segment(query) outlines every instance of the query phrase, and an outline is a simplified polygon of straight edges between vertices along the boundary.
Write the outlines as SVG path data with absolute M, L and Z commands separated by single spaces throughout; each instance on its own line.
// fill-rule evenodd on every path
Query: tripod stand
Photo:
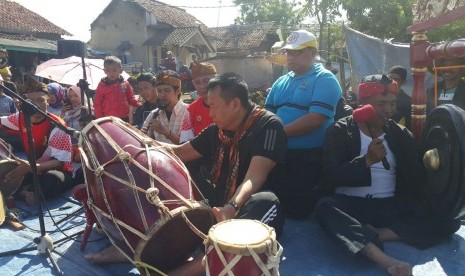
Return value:
M 38 246 L 4 252 L 0 253 L 0 257 L 3 257 L 29 251 L 37 250 L 39 254 L 49 258 L 53 266 L 59 275 L 63 275 L 57 263 L 52 257 L 51 252 L 54 248 L 53 241 L 51 237 L 46 232 L 44 220 L 42 196 L 41 187 L 39 182 L 38 169 L 36 164 L 37 160 L 34 148 L 34 143 L 32 131 L 32 123 L 31 118 L 33 115 L 38 113 L 48 120 L 55 126 L 62 130 L 66 133 L 74 137 L 79 137 L 79 132 L 73 129 L 65 127 L 65 126 L 55 120 L 31 102 L 20 96 L 4 86 L 3 84 L 0 84 L 0 88 L 9 96 L 18 99 L 21 103 L 21 111 L 24 116 L 24 120 L 28 143 L 28 159 L 32 174 L 33 180 L 33 184 L 35 195 L 39 202 L 37 204 L 40 228 L 40 236 L 34 239 L 34 241 Z M 67 237 L 56 242 L 60 243 L 70 237 Z

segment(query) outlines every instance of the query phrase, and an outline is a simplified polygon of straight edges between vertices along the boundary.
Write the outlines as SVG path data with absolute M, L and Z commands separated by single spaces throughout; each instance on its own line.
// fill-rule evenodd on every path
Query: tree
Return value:
M 243 24 L 250 24 L 268 22 L 274 21 L 278 25 L 283 27 L 294 26 L 302 22 L 302 17 L 299 8 L 299 4 L 295 1 L 277 0 L 234 0 L 234 4 L 240 7 L 240 16 L 236 19 L 236 23 Z
M 411 36 L 405 33 L 406 27 L 412 24 L 413 16 L 412 8 L 416 0 L 393 0 L 389 1 L 381 0 L 373 0 L 369 1 L 363 0 L 342 0 L 342 7 L 347 13 L 348 22 L 351 27 L 367 34 L 386 39 L 392 39 L 398 42 L 410 42 Z
M 329 55 L 331 51 L 331 24 L 335 23 L 336 18 L 341 16 L 341 13 L 339 12 L 339 8 L 341 4 L 341 0 L 307 0 L 302 11 L 303 12 L 312 17 L 316 17 L 319 27 L 319 47 L 324 58 L 328 59 Z M 327 31 L 327 37 L 326 39 L 325 31 Z

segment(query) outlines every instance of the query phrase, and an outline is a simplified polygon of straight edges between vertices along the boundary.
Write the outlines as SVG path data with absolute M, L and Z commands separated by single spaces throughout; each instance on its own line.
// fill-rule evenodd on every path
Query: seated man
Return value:
M 396 81 L 398 85 L 399 89 L 399 93 L 397 97 L 396 107 L 396 111 L 392 118 L 395 122 L 406 127 L 410 130 L 411 128 L 411 107 L 412 103 L 411 98 L 401 87 L 406 83 L 407 75 L 407 71 L 404 67 L 400 66 L 394 66 L 390 68 L 388 73 L 389 77 Z
M 185 113 L 182 126 L 180 142 L 182 143 L 190 140 L 199 134 L 204 129 L 212 123 L 212 119 L 209 114 L 209 109 L 206 96 L 208 84 L 211 79 L 216 76 L 216 69 L 214 65 L 209 63 L 202 63 L 192 62 L 191 67 L 192 82 L 197 92 L 199 97 L 187 107 L 188 111 Z
M 151 137 L 158 141 L 173 144 L 179 144 L 182 123 L 182 119 L 187 110 L 187 105 L 180 99 L 181 95 L 181 80 L 176 72 L 168 70 L 158 72 L 156 78 L 156 82 L 155 84 L 158 97 L 158 108 L 149 113 L 142 126 L 141 130 Z
M 439 71 L 443 79 L 437 83 L 437 94 L 435 94 L 435 86 L 430 87 L 426 90 L 427 100 L 427 116 L 436 106 L 449 103 L 449 104 L 453 104 L 465 110 L 465 81 L 461 78 L 465 76 L 465 68 L 452 68 Z M 436 66 L 441 67 L 465 66 L 465 58 L 444 58 L 438 61 L 437 62 Z
M 459 221 L 452 221 L 436 217 L 427 212 L 422 199 L 421 186 L 424 173 L 415 142 L 410 131 L 389 119 L 394 115 L 398 90 L 397 83 L 385 75 L 375 75 L 364 78 L 359 86 L 359 105 L 371 104 L 374 109 L 373 115 L 357 122 L 350 116 L 340 120 L 328 129 L 324 148 L 324 184 L 331 188 L 335 188 L 335 194 L 320 200 L 315 210 L 315 215 L 320 225 L 327 234 L 353 254 L 359 253 L 383 267 L 392 275 L 412 275 L 412 266 L 389 256 L 383 252 L 382 242 L 399 240 L 419 248 L 426 248 L 432 246 L 453 233 L 460 227 Z
M 139 130 L 143 124 L 149 113 L 158 107 L 158 95 L 156 89 L 156 79 L 154 75 L 150 73 L 143 73 L 138 76 L 136 80 L 139 93 L 143 100 L 143 104 L 135 110 L 133 117 L 132 125 L 135 125 Z
M 214 214 L 218 222 L 234 218 L 259 220 L 275 228 L 278 237 L 282 232 L 284 221 L 278 198 L 271 192 L 266 191 L 270 181 L 277 178 L 274 174 L 277 166 L 284 158 L 286 146 L 286 137 L 283 126 L 276 116 L 251 103 L 248 98 L 248 89 L 246 84 L 239 76 L 232 73 L 227 73 L 211 80 L 208 86 L 208 103 L 211 115 L 215 124 L 209 126 L 191 141 L 180 145 L 167 145 L 184 161 L 190 161 L 204 157 L 208 157 L 213 168 L 200 187 L 213 209 Z M 116 248 L 112 247 L 100 253 L 86 255 L 87 259 L 93 262 L 101 262 L 119 260 L 124 260 Z M 198 275 L 205 271 L 200 261 L 201 257 L 196 259 L 172 273 L 182 275 Z
M 36 113 L 31 116 L 32 128 L 32 135 L 34 139 L 34 151 L 37 158 L 37 168 L 39 176 L 39 180 L 43 195 L 47 198 L 57 195 L 72 187 L 73 183 L 72 178 L 73 169 L 71 165 L 71 140 L 70 136 L 54 126 L 53 124 L 40 113 Z M 34 195 L 33 176 L 30 165 L 28 161 L 16 158 L 19 164 L 15 169 L 6 174 L 4 181 L 7 185 L 13 182 L 16 178 L 25 177 L 17 194 L 30 205 L 36 205 L 38 198 Z M 47 86 L 29 77 L 26 84 L 19 88 L 20 93 L 46 113 L 48 104 Z M 30 154 L 27 136 L 25 129 L 24 113 L 21 111 L 11 115 L 0 117 L 1 126 L 7 133 L 16 135 L 20 137 L 23 144 L 26 154 Z M 61 118 L 50 113 L 47 113 L 55 120 L 65 124 Z

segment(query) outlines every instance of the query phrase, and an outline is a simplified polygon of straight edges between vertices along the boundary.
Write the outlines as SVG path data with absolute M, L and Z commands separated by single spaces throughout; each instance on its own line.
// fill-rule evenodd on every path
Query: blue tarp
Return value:
M 383 270 L 363 258 L 350 256 L 327 238 L 314 220 L 310 218 L 305 220 L 287 220 L 284 233 L 280 241 L 284 249 L 280 265 L 280 275 L 383 275 Z M 448 240 L 438 246 L 422 251 L 398 242 L 386 243 L 385 248 L 386 252 L 395 257 L 414 264 L 414 275 L 465 275 L 465 266 L 462 262 L 465 258 L 465 225 L 460 230 Z M 105 235 L 99 233 L 93 228 L 89 243 L 83 252 L 79 251 L 80 237 L 56 245 L 53 255 L 65 275 L 137 275 L 138 271 L 130 264 L 91 265 L 84 258 L 85 253 L 98 251 L 105 248 L 110 244 Z M 56 275 L 49 260 L 33 250 L 28 252 L 0 258 L 0 275 Z M 21 207 L 20 212 L 28 229 L 15 232 L 5 225 L 0 227 L 0 252 L 34 246 L 33 239 L 39 236 L 39 221 L 36 215 L 36 209 L 27 207 L 23 204 L 17 203 Z M 72 202 L 70 197 L 63 197 L 46 203 L 52 216 L 46 213 L 45 219 L 46 229 L 55 242 L 64 236 L 53 223 L 52 218 L 56 221 L 78 209 L 79 205 Z M 68 218 L 58 225 L 67 236 L 84 229 L 85 223 L 84 213 L 79 213 Z M 57 209 L 61 207 L 68 207 L 63 210 Z M 172 233 L 176 235 L 181 233 Z

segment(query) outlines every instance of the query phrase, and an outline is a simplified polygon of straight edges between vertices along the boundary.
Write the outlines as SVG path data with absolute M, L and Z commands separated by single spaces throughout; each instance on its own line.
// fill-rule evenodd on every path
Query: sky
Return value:
M 74 35 L 71 39 L 76 39 L 88 42 L 90 38 L 90 25 L 112 0 L 17 0 L 13 0 L 32 11 L 33 11 Z M 225 26 L 233 24 L 235 19 L 239 14 L 238 9 L 232 4 L 233 0 L 204 0 L 200 1 L 184 0 L 158 0 L 174 6 L 180 6 L 199 20 L 209 27 Z M 205 8 L 207 7 L 216 7 L 214 8 Z M 222 5 L 222 8 L 217 8 Z

